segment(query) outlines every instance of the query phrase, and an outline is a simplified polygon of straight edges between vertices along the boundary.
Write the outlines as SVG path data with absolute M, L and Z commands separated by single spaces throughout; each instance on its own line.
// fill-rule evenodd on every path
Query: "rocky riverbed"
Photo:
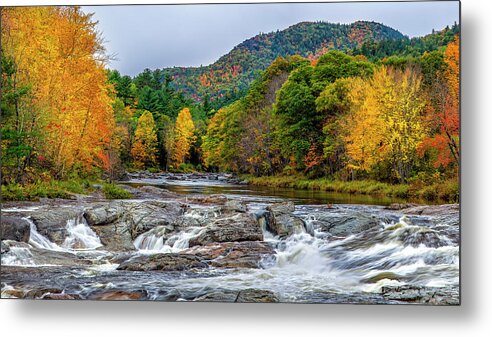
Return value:
M 93 197 L 81 197 L 76 200 L 46 200 L 36 203 L 7 203 L 2 206 L 1 253 L 1 297 L 47 299 L 147 300 L 183 301 L 262 302 L 369 303 L 405 303 L 447 305 L 459 304 L 459 205 L 430 206 L 405 204 L 382 206 L 340 204 L 305 204 L 301 201 L 249 193 L 236 177 L 220 175 L 155 175 L 142 173 L 131 177 L 132 185 L 127 187 L 136 198 L 131 200 L 106 200 Z M 170 182 L 189 186 L 235 186 L 236 194 L 175 193 L 166 188 Z

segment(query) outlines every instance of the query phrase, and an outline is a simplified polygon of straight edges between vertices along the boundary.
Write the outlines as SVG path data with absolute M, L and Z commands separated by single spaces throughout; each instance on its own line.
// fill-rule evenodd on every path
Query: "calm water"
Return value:
M 134 186 L 152 185 L 158 187 L 180 194 L 225 194 L 228 198 L 259 202 L 268 202 L 283 201 L 287 199 L 294 201 L 297 204 L 354 204 L 377 205 L 385 206 L 394 203 L 406 203 L 410 202 L 422 204 L 427 203 L 422 200 L 410 200 L 406 199 L 380 196 L 366 195 L 357 195 L 346 193 L 332 192 L 312 190 L 302 190 L 290 188 L 278 188 L 262 186 L 242 185 L 235 185 L 206 179 L 184 180 L 173 180 L 163 178 L 159 179 L 138 179 L 130 180 L 127 184 Z

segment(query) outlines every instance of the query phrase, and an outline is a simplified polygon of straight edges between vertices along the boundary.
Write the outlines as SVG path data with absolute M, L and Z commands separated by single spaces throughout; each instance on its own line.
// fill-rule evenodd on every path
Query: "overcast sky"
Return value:
M 376 21 L 396 29 L 410 37 L 426 35 L 434 29 L 438 30 L 459 21 L 459 5 L 457 1 L 437 1 L 431 2 L 343 3 L 258 4 L 206 5 L 180 5 L 88 6 L 82 7 L 83 11 L 94 13 L 94 19 L 100 21 L 98 26 L 106 41 L 105 45 L 109 54 L 116 54 L 117 60 L 111 62 L 110 67 L 115 68 L 124 74 L 134 76 L 146 68 L 152 69 L 176 66 L 197 66 L 211 64 L 242 41 L 259 33 L 281 30 L 301 21 L 322 21 L 338 23 L 349 23 L 359 20 Z

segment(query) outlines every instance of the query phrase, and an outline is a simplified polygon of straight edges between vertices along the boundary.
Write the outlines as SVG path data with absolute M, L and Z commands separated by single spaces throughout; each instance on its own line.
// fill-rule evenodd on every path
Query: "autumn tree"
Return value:
M 143 169 L 147 167 L 151 167 L 156 164 L 157 144 L 158 146 L 157 139 L 156 127 L 152 113 L 145 111 L 138 119 L 138 124 L 135 133 L 134 140 L 131 151 L 133 166 L 137 169 Z
M 372 170 L 383 179 L 393 179 L 403 182 L 409 177 L 416 158 L 417 148 L 426 135 L 425 124 L 422 118 L 426 104 L 422 96 L 421 85 L 421 76 L 416 69 L 408 68 L 403 71 L 385 66 L 381 66 L 370 80 L 358 80 L 354 82 L 350 95 L 353 105 L 352 110 L 345 127 L 348 132 L 345 138 L 347 151 L 353 168 L 368 172 Z
M 434 73 L 435 80 L 432 87 L 429 90 L 433 103 L 431 112 L 429 111 L 428 118 L 433 131 L 431 135 L 423 141 L 419 149 L 419 154 L 423 156 L 428 153 L 433 159 L 433 165 L 437 168 L 446 168 L 452 164 L 458 165 L 460 153 L 459 144 L 459 129 L 460 125 L 459 116 L 459 108 L 460 104 L 459 91 L 460 60 L 459 49 L 459 38 L 456 36 L 454 40 L 448 45 L 444 53 L 444 66 L 437 69 Z
M 62 178 L 72 171 L 90 171 L 102 162 L 98 159 L 109 144 L 114 123 L 111 105 L 112 101 L 104 67 L 107 60 L 100 36 L 90 14 L 83 13 L 79 7 L 19 7 L 2 9 L 2 50 L 12 66 L 11 83 L 14 92 L 24 88 L 29 88 L 25 95 L 17 95 L 13 102 L 14 118 L 5 122 L 12 127 L 16 136 L 30 134 L 37 135 L 25 141 L 29 150 L 22 155 L 21 166 L 25 172 L 27 167 L 32 164 L 34 158 L 42 162 L 43 167 L 49 167 L 55 177 Z
M 190 153 L 191 146 L 192 146 L 195 140 L 195 128 L 191 114 L 189 108 L 183 108 L 179 113 L 176 120 L 174 131 L 174 135 L 173 162 L 176 166 L 183 164 L 187 160 Z

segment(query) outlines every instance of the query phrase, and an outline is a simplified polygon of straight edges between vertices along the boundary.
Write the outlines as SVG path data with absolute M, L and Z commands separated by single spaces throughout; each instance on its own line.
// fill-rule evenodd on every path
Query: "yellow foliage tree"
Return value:
M 36 128 L 42 136 L 35 145 L 38 153 L 49 159 L 55 176 L 63 177 L 72 169 L 77 166 L 90 170 L 94 166 L 98 165 L 101 152 L 108 146 L 114 126 L 114 120 L 111 107 L 112 101 L 104 67 L 106 59 L 100 37 L 95 27 L 96 23 L 91 20 L 91 15 L 83 13 L 79 7 L 19 7 L 2 9 L 2 49 L 7 57 L 13 60 L 16 69 L 15 80 L 17 85 L 28 85 L 30 89 L 27 99 L 17 107 L 17 122 L 24 127 Z
M 416 156 L 416 151 L 419 144 L 426 135 L 425 125 L 422 117 L 426 103 L 421 95 L 421 77 L 415 69 L 408 68 L 403 71 L 383 66 L 374 73 L 372 78 L 366 81 L 359 79 L 352 82 L 352 87 L 349 95 L 352 102 L 352 108 L 345 123 L 345 127 L 347 134 L 345 138 L 347 152 L 351 160 L 351 167 L 365 171 L 369 171 L 377 164 L 384 163 L 388 164 L 392 177 L 404 182 L 408 177 Z
M 137 169 L 142 169 L 156 165 L 156 156 L 158 144 L 155 121 L 151 112 L 146 111 L 139 117 L 131 152 L 133 162 L 133 166 Z
M 183 108 L 179 113 L 176 120 L 174 134 L 174 143 L 173 152 L 172 156 L 174 165 L 178 166 L 184 163 L 189 155 L 191 147 L 195 141 L 195 128 L 189 108 Z

